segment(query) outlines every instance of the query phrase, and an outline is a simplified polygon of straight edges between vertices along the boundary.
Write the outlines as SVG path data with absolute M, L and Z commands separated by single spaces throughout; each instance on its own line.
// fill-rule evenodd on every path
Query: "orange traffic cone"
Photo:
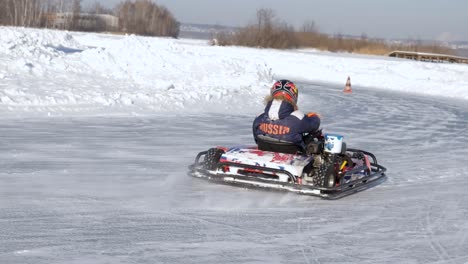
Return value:
M 345 93 L 352 93 L 351 82 L 350 83 L 350 78 L 348 75 L 347 81 L 345 87 L 343 91 Z

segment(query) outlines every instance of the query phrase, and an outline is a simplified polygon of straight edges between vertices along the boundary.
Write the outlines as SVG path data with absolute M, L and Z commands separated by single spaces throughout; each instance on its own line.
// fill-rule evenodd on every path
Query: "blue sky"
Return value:
M 168 8 L 180 22 L 191 23 L 216 24 L 234 26 L 243 26 L 254 20 L 256 12 L 259 8 L 272 8 L 276 13 L 278 18 L 292 25 L 299 27 L 306 21 L 314 21 L 321 32 L 360 35 L 364 33 L 370 37 L 417 39 L 460 40 L 468 41 L 468 1 L 464 0 L 338 0 L 240 0 L 233 1 L 218 0 L 158 0 L 157 3 Z M 102 5 L 113 7 L 122 0 L 98 0 Z M 96 0 L 83 0 L 84 6 Z

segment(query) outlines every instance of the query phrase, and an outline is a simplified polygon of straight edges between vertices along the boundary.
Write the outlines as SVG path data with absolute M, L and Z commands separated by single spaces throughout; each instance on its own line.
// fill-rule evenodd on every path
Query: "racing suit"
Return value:
M 295 110 L 292 104 L 285 100 L 273 99 L 272 101 L 268 102 L 263 113 L 256 117 L 253 123 L 253 133 L 256 143 L 257 141 L 257 136 L 262 135 L 288 142 L 293 143 L 305 149 L 305 143 L 303 139 L 303 133 L 315 133 L 318 131 L 320 124 L 320 119 L 317 114 L 313 113 L 306 115 L 299 110 Z

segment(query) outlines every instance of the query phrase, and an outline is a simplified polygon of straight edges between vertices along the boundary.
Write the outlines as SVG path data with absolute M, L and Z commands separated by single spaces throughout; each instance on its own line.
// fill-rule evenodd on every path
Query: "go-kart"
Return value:
M 315 136 L 306 135 L 306 147 L 302 148 L 291 143 L 263 136 L 257 136 L 257 145 L 249 146 L 217 147 L 198 153 L 193 164 L 188 167 L 192 176 L 231 185 L 289 191 L 302 194 L 317 196 L 328 199 L 336 199 L 374 186 L 381 182 L 385 179 L 386 168 L 379 164 L 375 156 L 371 153 L 363 150 L 347 148 L 342 135 L 328 134 L 322 135 L 320 130 L 320 136 Z

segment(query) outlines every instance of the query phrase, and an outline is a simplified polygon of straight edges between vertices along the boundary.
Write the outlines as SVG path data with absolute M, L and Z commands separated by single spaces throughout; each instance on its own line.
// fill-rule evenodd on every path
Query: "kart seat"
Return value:
M 284 141 L 263 135 L 258 135 L 256 139 L 258 147 L 259 150 L 277 152 L 291 154 L 296 154 L 300 152 L 302 152 L 302 148 L 299 146 L 293 143 L 286 141 Z

